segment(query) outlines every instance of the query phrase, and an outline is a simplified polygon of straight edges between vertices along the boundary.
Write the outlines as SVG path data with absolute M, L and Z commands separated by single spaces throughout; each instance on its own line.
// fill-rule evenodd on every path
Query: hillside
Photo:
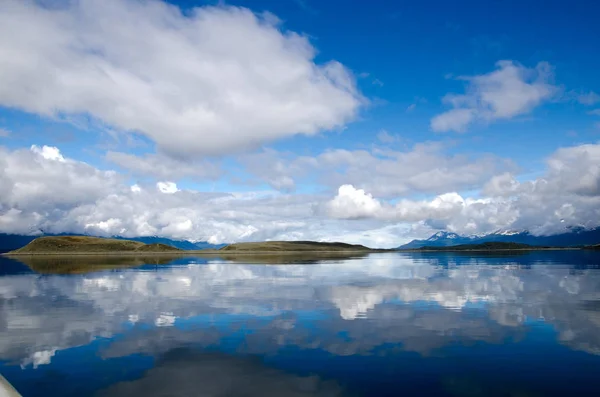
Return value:
M 148 254 L 165 253 L 213 254 L 245 254 L 278 252 L 283 253 L 292 252 L 316 253 L 323 252 L 370 252 L 383 250 L 374 250 L 364 246 L 335 242 L 289 241 L 254 242 L 230 244 L 218 250 L 207 250 L 185 251 L 169 245 L 160 243 L 146 244 L 136 241 L 121 239 L 105 238 L 82 236 L 44 236 L 36 239 L 25 246 L 8 254 L 77 254 L 144 253 Z
M 176 252 L 181 251 L 180 249 L 172 246 L 160 243 L 157 243 L 153 244 L 149 244 L 143 245 L 136 249 L 136 252 Z
M 202 249 L 217 249 L 222 248 L 226 244 L 211 244 L 203 241 L 193 242 L 185 240 L 179 240 L 166 238 L 164 237 L 152 236 L 134 237 L 128 238 L 117 236 L 111 237 L 113 238 L 141 242 L 148 245 L 155 244 L 161 244 L 166 245 L 177 248 L 181 250 L 193 250 L 191 251 Z
M 162 244 L 155 244 L 147 245 L 143 243 L 129 240 L 102 238 L 83 236 L 45 236 L 37 238 L 22 248 L 10 252 L 10 254 L 36 254 L 89 253 L 114 253 L 157 252 L 167 252 L 180 251 L 173 247 Z
M 219 252 L 306 252 L 319 252 L 349 251 L 358 252 L 375 251 L 362 245 L 357 245 L 335 242 L 290 241 L 269 241 L 267 242 L 257 242 L 237 243 L 228 245 L 220 249 Z
M 170 239 L 165 237 L 151 236 L 144 236 L 127 238 L 113 235 L 112 239 L 135 241 L 147 244 L 152 244 L 159 243 L 185 250 L 214 249 L 218 249 L 226 245 L 225 244 L 214 245 L 204 241 L 198 241 L 194 242 L 183 240 Z M 0 253 L 16 250 L 25 246 L 37 238 L 42 237 L 55 237 L 72 236 L 95 237 L 73 233 L 50 234 L 34 235 L 25 235 L 0 233 Z

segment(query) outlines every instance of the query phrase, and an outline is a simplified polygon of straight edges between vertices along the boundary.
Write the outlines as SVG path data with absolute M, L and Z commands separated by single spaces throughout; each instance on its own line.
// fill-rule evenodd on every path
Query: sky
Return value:
M 596 20 L 600 7 L 596 1 L 520 1 L 372 1 L 312 0 L 166 1 L 154 0 L 4 0 L 0 2 L 0 232 L 28 234 L 61 232 L 130 236 L 154 235 L 215 243 L 272 240 L 341 241 L 388 248 L 444 230 L 469 235 L 505 230 L 528 230 L 537 235 L 557 234 L 573 226 L 600 226 L 600 28 Z

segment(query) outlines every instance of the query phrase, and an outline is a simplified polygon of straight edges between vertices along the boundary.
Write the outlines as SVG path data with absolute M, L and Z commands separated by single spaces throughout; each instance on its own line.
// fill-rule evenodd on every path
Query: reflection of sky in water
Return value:
M 27 397 L 53 390 L 58 395 L 163 395 L 188 396 L 192 390 L 201 390 L 204 396 L 239 395 L 243 389 L 247 396 L 362 395 L 397 395 L 400 387 L 411 395 L 543 395 L 570 390 L 585 394 L 597 384 L 594 369 L 600 365 L 600 279 L 600 255 L 581 252 L 537 252 L 529 255 L 505 257 L 487 256 L 378 254 L 360 259 L 337 260 L 308 265 L 254 265 L 216 260 L 190 261 L 178 260 L 176 265 L 155 266 L 69 275 L 50 274 L 40 275 L 3 259 L 3 275 L 0 279 L 0 370 Z

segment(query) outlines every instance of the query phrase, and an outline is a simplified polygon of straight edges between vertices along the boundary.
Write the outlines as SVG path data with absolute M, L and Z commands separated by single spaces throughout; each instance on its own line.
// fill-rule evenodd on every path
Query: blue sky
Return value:
M 600 12 L 597 2 L 526 1 L 400 2 L 316 1 L 312 0 L 199 2 L 78 1 L 8 1 L 0 7 L 1 30 L 0 53 L 0 139 L 6 188 L 0 199 L 0 231 L 27 233 L 45 230 L 131 235 L 148 234 L 223 242 L 263 239 L 338 239 L 386 247 L 435 232 L 431 225 L 466 234 L 517 228 L 544 234 L 559 232 L 572 225 L 597 226 L 600 190 L 600 126 L 599 27 L 594 17 Z M 131 211 L 110 207 L 115 196 Z M 38 28 L 16 35 L 25 25 L 34 23 Z M 112 29 L 115 20 L 124 22 Z

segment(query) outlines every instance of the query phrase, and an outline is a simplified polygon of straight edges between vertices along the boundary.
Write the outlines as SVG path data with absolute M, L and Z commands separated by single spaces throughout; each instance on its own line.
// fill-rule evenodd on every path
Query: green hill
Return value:
M 372 249 L 365 246 L 335 242 L 289 241 L 276 241 L 237 243 L 228 245 L 218 250 L 211 249 L 207 250 L 185 251 L 172 246 L 160 243 L 146 244 L 136 241 L 121 239 L 104 238 L 84 236 L 44 236 L 34 240 L 22 248 L 9 252 L 9 255 L 62 254 L 76 254 L 80 255 L 89 254 L 156 254 L 170 253 L 177 254 L 233 254 L 280 253 L 284 254 L 291 253 L 362 253 L 388 251 Z
M 143 245 L 136 249 L 136 252 L 175 252 L 182 251 L 181 249 L 168 245 L 160 243 L 156 243 L 152 244 L 149 244 Z
M 146 252 L 146 253 L 169 252 L 179 251 L 179 249 L 163 244 L 151 244 L 147 245 L 141 242 L 127 240 L 82 236 L 47 236 L 43 237 L 39 237 L 20 249 L 11 252 L 8 254 L 75 254 L 124 253 Z
M 357 252 L 376 251 L 362 245 L 357 245 L 335 242 L 291 241 L 269 241 L 265 242 L 257 242 L 237 243 L 228 245 L 220 249 L 219 252 L 331 252 L 350 251 Z

